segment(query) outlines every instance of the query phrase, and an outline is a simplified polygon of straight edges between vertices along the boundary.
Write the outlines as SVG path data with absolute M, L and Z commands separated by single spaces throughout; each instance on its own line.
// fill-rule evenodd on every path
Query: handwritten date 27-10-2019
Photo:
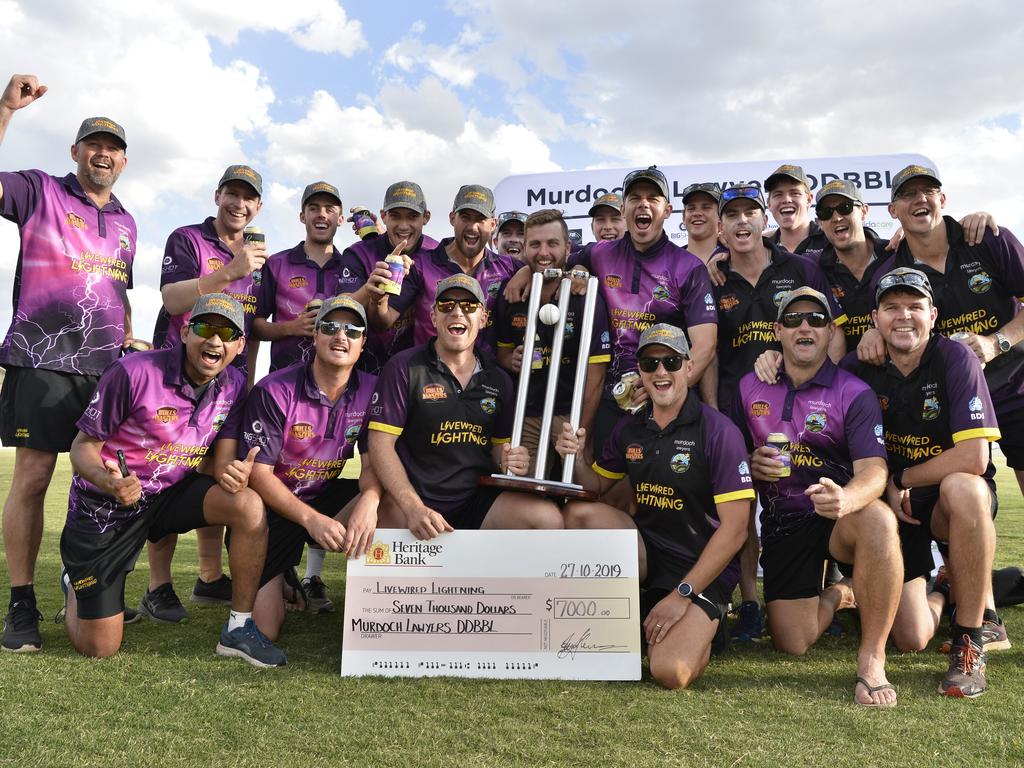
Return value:
M 615 563 L 561 563 L 560 568 L 559 578 L 619 578 L 622 574 L 622 565 Z

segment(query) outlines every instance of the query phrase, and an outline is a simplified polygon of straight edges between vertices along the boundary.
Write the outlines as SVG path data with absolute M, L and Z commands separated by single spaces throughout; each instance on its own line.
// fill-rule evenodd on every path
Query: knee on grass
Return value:
M 693 669 L 678 658 L 660 659 L 651 659 L 650 668 L 652 676 L 657 683 L 664 688 L 671 690 L 684 689 L 688 687 L 700 676 L 702 669 Z

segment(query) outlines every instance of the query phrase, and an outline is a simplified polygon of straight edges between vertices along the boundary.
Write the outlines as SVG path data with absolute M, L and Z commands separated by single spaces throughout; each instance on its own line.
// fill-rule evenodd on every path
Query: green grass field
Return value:
M 69 466 L 63 457 L 47 503 L 46 529 L 37 577 L 37 592 L 44 617 L 42 654 L 0 654 L 0 766 L 206 766 L 217 763 L 244 766 L 563 766 L 882 766 L 1012 766 L 1024 763 L 1024 608 L 1003 611 L 1015 649 L 991 655 L 988 694 L 975 701 L 948 700 L 935 693 L 946 659 L 934 652 L 889 655 L 889 677 L 899 688 L 899 708 L 889 711 L 866 711 L 852 706 L 855 639 L 824 638 L 804 659 L 781 657 L 766 644 L 735 648 L 713 660 L 704 677 L 689 691 L 666 692 L 646 678 L 638 683 L 345 679 L 339 677 L 341 614 L 289 616 L 280 643 L 290 657 L 287 669 L 259 671 L 241 662 L 217 657 L 213 651 L 227 609 L 190 606 L 191 622 L 174 628 L 146 621 L 126 628 L 125 648 L 115 658 L 97 661 L 77 657 L 53 616 L 60 605 L 58 540 L 66 509 Z M 1024 505 L 1011 474 L 1001 468 L 998 565 L 1024 562 Z M 180 541 L 174 571 L 179 594 L 186 597 L 197 574 L 194 535 Z M 342 558 L 330 555 L 324 575 L 340 608 L 344 577 Z M 139 600 L 148 572 L 144 557 L 128 583 L 129 600 Z M 0 451 L 0 499 L 6 498 L 14 453 Z M 0 585 L 7 600 L 5 568 Z

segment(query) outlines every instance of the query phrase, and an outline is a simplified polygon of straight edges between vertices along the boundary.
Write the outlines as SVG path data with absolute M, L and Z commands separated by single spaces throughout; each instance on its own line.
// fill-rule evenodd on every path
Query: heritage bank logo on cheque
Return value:
M 427 565 L 443 552 L 443 545 L 434 543 L 392 541 L 390 544 L 376 540 L 365 557 L 365 565 L 387 565 L 420 566 Z

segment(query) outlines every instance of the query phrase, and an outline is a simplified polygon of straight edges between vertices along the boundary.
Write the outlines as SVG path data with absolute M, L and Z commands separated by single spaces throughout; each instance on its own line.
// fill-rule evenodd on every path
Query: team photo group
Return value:
M 594 242 L 580 246 L 560 210 L 499 211 L 487 179 L 466 179 L 451 203 L 427 200 L 417 182 L 396 178 L 370 210 L 347 207 L 332 180 L 308 179 L 297 212 L 302 241 L 272 254 L 259 227 L 265 180 L 250 164 L 210 170 L 211 216 L 168 232 L 160 270 L 161 306 L 155 328 L 133 327 L 129 297 L 138 239 L 135 221 L 113 190 L 128 165 L 130 132 L 107 116 L 68 126 L 74 170 L 62 176 L 32 169 L 0 172 L 0 214 L 19 228 L 12 320 L 1 345 L 0 441 L 16 453 L 2 520 L 10 595 L 3 626 L 3 651 L 40 652 L 42 611 L 34 591 L 47 491 L 68 499 L 60 546 L 64 606 L 53 605 L 74 649 L 91 658 L 117 654 L 128 624 L 144 618 L 179 625 L 189 616 L 171 576 L 177 535 L 196 530 L 199 577 L 186 595 L 193 603 L 230 606 L 215 652 L 266 668 L 287 664 L 278 640 L 290 611 L 334 612 L 322 575 L 326 553 L 364 558 L 378 529 L 406 529 L 423 541 L 461 529 L 623 529 L 637 531 L 642 636 L 652 678 L 666 688 L 687 688 L 730 643 L 769 641 L 779 653 L 802 656 L 821 636 L 842 629 L 839 612 L 855 614 L 859 646 L 850 666 L 853 704 L 877 709 L 897 706 L 897 681 L 886 677 L 886 652 L 923 651 L 940 632 L 945 661 L 934 669 L 938 694 L 974 698 L 986 692 L 989 655 L 1012 645 L 996 608 L 1023 600 L 1019 568 L 994 569 L 997 508 L 993 443 L 1024 489 L 1024 251 L 1016 237 L 985 212 L 948 216 L 946 191 L 936 169 L 912 164 L 890 177 L 888 212 L 900 228 L 886 239 L 867 226 L 869 208 L 857 183 L 840 179 L 820 185 L 797 164 L 784 164 L 758 183 L 692 183 L 677 195 L 656 165 L 632 171 L 588 210 Z M 568 456 L 574 481 L 596 498 L 568 500 L 480 483 L 492 474 L 558 477 Z M 0 98 L 0 142 L 17 117 L 48 91 L 33 75 L 13 75 Z M 149 576 L 144 595 L 125 595 L 126 578 L 145 549 Z M 71 455 L 71 488 L 50 487 L 60 453 Z M 666 220 L 681 209 L 687 242 L 678 246 L 666 232 Z M 539 302 L 566 308 L 558 323 L 529 316 Z M 525 366 L 532 381 L 518 420 L 515 383 Z M 423 228 L 447 213 L 449 235 L 437 242 Z M 269 342 L 269 374 L 255 375 L 260 342 Z

